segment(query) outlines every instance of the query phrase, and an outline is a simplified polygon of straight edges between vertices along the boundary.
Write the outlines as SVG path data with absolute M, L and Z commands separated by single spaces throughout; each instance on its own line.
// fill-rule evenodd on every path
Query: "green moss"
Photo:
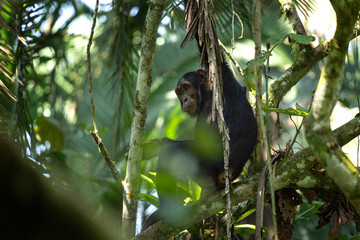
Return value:
M 296 163 L 296 167 L 299 169 L 304 169 L 305 168 L 305 164 L 304 161 L 303 161 Z
M 307 160 L 310 160 L 308 161 L 312 162 L 316 160 L 315 156 L 312 155 L 308 157 Z
M 310 176 L 306 176 L 303 180 L 300 180 L 296 183 L 298 187 L 301 187 L 308 188 L 312 186 L 315 186 L 317 183 L 317 181 L 311 177 Z

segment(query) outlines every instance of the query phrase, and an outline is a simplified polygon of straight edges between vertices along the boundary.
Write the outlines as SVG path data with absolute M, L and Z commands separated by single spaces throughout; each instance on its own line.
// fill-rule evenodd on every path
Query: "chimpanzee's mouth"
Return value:
M 187 106 L 183 108 L 184 112 L 188 113 L 191 112 L 192 108 L 192 106 L 190 105 L 188 106 Z

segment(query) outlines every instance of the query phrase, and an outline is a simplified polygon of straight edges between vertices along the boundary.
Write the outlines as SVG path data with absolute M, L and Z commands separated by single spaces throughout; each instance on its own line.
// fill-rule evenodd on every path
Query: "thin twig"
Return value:
M 239 16 L 235 11 L 234 8 L 233 4 L 233 0 L 231 0 L 232 12 L 232 37 L 231 41 L 232 43 L 232 49 L 236 48 L 235 47 L 235 16 L 237 17 L 241 25 L 242 30 L 241 31 L 241 36 L 239 38 L 240 40 L 243 36 L 243 33 L 244 29 L 243 24 L 240 17 Z
M 124 189 L 120 175 L 116 168 L 116 167 L 109 154 L 101 139 L 97 133 L 93 132 L 91 132 L 91 133 L 96 144 L 98 145 L 100 153 L 103 155 L 108 166 L 111 171 L 112 175 L 116 182 L 118 189 L 122 192 L 124 192 Z
M 272 215 L 274 230 L 274 240 L 279 239 L 278 235 L 276 217 L 275 195 L 274 185 L 275 177 L 275 170 L 276 164 L 274 167 L 274 172 L 272 169 L 271 150 L 271 146 L 269 130 L 269 114 L 270 113 L 266 112 L 266 124 L 265 131 L 263 131 L 263 136 L 264 142 L 266 142 L 265 146 L 267 150 L 268 165 L 269 177 L 269 181 L 271 197 L 271 201 Z M 265 78 L 266 84 L 265 82 L 266 92 L 266 106 L 268 109 L 269 105 L 268 84 L 268 76 L 267 72 L 269 68 L 269 57 L 267 60 L 267 65 L 265 69 L 266 75 L 265 73 Z M 270 49 L 269 43 L 266 50 L 269 51 Z
M 91 103 L 92 115 L 93 121 L 94 131 L 91 131 L 91 133 L 95 142 L 98 146 L 100 152 L 104 158 L 110 170 L 120 192 L 124 192 L 124 187 L 122 183 L 120 174 L 119 173 L 116 169 L 115 165 L 111 158 L 102 141 L 98 134 L 98 130 L 96 121 L 95 108 L 94 100 L 93 95 L 92 82 L 91 63 L 91 59 L 90 50 L 94 33 L 94 29 L 96 25 L 96 19 L 98 10 L 99 0 L 97 0 L 94 12 L 93 19 L 89 41 L 87 47 L 87 57 L 88 69 L 89 91 Z
M 356 94 L 358 107 L 360 111 L 360 104 L 359 95 L 357 87 L 357 82 L 358 64 L 359 59 L 358 46 L 358 28 L 355 28 L 355 71 L 354 86 Z M 359 157 L 360 139 L 358 135 L 357 139 L 358 143 L 357 144 L 357 167 L 359 167 Z M 360 25 L 360 21 L 359 19 L 359 23 Z
M 89 39 L 87 47 L 87 56 L 88 70 L 89 88 L 89 92 L 90 96 L 92 113 L 93 123 L 95 133 L 98 133 L 97 122 L 96 124 L 95 106 L 93 96 L 92 82 L 91 65 L 90 49 L 92 44 L 93 34 L 94 36 L 94 31 L 96 24 L 96 19 L 98 10 L 99 0 L 97 0 L 96 3 L 94 12 L 92 25 Z
M 274 231 L 274 238 L 275 240 L 279 239 L 278 236 L 276 217 L 275 198 L 274 185 L 274 181 L 271 160 L 271 155 L 269 142 L 268 138 L 268 134 L 265 127 L 262 110 L 262 104 L 261 83 L 262 85 L 261 76 L 262 72 L 261 67 L 257 68 L 256 64 L 254 64 L 254 78 L 256 82 L 256 104 L 258 108 L 258 114 L 260 126 L 259 127 L 264 146 L 267 152 L 268 165 L 269 177 L 269 181 L 271 197 L 271 201 L 272 215 Z M 255 44 L 255 55 L 254 60 L 261 52 L 261 0 L 254 0 L 253 11 L 253 36 Z M 261 238 L 261 234 L 260 229 L 256 229 L 256 238 L 259 239 Z M 266 83 L 267 81 L 267 74 L 265 74 Z M 267 107 L 269 102 L 267 97 Z M 270 48 L 268 47 L 267 52 Z
M 295 125 L 296 131 L 295 135 L 290 145 L 285 154 L 285 158 L 287 157 L 293 147 L 293 146 L 295 143 L 297 138 L 300 133 L 302 127 L 304 123 L 305 117 L 303 119 L 299 127 L 297 127 L 291 116 L 289 116 L 294 125 Z M 314 94 L 313 96 L 308 109 L 308 112 L 310 112 L 314 98 Z
M 227 56 L 233 63 L 238 71 L 240 73 L 241 77 L 244 81 L 245 83 L 244 73 L 242 69 L 238 63 L 232 55 L 226 48 L 220 40 L 218 40 L 220 46 Z

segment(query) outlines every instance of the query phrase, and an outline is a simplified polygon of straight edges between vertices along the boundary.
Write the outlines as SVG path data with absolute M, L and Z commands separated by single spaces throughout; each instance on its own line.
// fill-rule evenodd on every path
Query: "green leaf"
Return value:
M 190 193 L 189 186 L 186 184 L 179 182 L 176 183 L 177 187 L 178 187 L 186 192 L 190 195 Z
M 254 64 L 256 64 L 256 68 L 257 68 L 263 65 L 267 59 L 271 56 L 271 52 L 263 52 L 257 56 L 254 62 L 254 59 L 248 62 L 246 67 L 244 70 L 244 76 L 247 86 L 251 89 L 247 89 L 247 91 L 252 91 L 250 90 L 255 89 L 254 76 Z
M 297 34 L 293 33 L 289 33 L 288 36 L 293 40 L 301 44 L 309 44 L 316 39 L 312 36 Z
M 288 37 L 293 41 L 297 42 L 301 44 L 311 44 L 309 43 L 313 41 L 316 39 L 312 36 L 304 35 L 292 33 L 285 33 L 283 34 L 277 35 L 272 37 L 268 39 L 268 41 L 271 45 L 273 48 L 277 45 L 283 43 L 286 38 Z
M 152 195 L 140 193 L 138 194 L 139 200 L 148 202 L 156 207 L 159 207 L 159 199 L 156 197 Z
M 189 192 L 191 197 L 193 201 L 198 201 L 200 199 L 201 193 L 201 188 L 194 180 L 189 177 L 188 176 Z
M 156 186 L 153 180 L 150 178 L 142 174 L 141 173 L 141 178 L 151 185 L 153 188 L 156 188 Z
M 242 215 L 238 220 L 235 221 L 238 222 L 242 220 L 257 210 L 255 209 L 251 209 L 249 210 Z
M 346 98 L 338 98 L 338 101 L 342 103 L 345 107 L 350 108 L 350 104 L 347 100 Z
M 36 120 L 36 125 L 35 129 L 36 137 L 40 143 L 45 143 L 46 141 L 50 141 L 51 147 L 59 151 L 61 151 L 64 145 L 64 136 L 62 131 L 59 126 L 59 125 L 56 121 L 56 120 L 42 116 L 37 116 L 35 122 Z
M 284 34 L 276 35 L 275 35 L 269 38 L 267 42 L 269 42 L 272 48 L 273 47 L 274 47 L 279 44 L 283 43 L 285 39 L 288 35 L 288 33 L 282 33 Z
M 263 111 L 270 112 L 277 112 L 288 115 L 293 116 L 302 116 L 304 117 L 308 115 L 308 113 L 299 109 L 290 108 L 282 109 L 281 108 L 265 107 L 264 105 L 263 110 Z
M 308 113 L 306 112 L 309 112 L 303 107 L 297 103 L 295 105 L 297 110 L 304 112 Z
M 256 226 L 251 224 L 241 224 L 239 225 L 235 225 L 234 228 L 234 233 L 240 235 L 244 237 L 248 237 L 253 234 L 255 234 L 255 232 Z M 263 233 L 263 237 L 265 237 L 269 234 L 264 226 Z

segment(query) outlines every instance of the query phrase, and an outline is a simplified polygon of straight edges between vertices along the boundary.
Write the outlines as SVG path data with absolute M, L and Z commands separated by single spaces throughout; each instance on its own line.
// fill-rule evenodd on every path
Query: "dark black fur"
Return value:
M 168 139 L 163 139 L 155 155 L 159 155 L 157 174 L 157 188 L 160 201 L 160 210 L 151 216 L 144 225 L 144 229 L 161 219 L 168 217 L 169 210 L 167 208 L 162 214 L 162 206 L 168 206 L 173 209 L 175 207 L 169 202 L 176 202 L 176 181 L 186 181 L 186 174 L 195 179 L 204 188 L 216 185 L 218 188 L 223 186 L 219 181 L 219 177 L 224 171 L 221 138 L 217 130 L 217 123 L 211 121 L 211 97 L 207 96 L 212 93 L 205 93 L 205 87 L 200 83 L 201 77 L 195 72 L 188 72 L 181 78 L 190 81 L 200 94 L 199 112 L 195 127 L 195 139 L 190 141 L 176 141 Z M 227 64 L 222 62 L 223 89 L 224 95 L 224 109 L 223 114 L 229 131 L 230 139 L 230 150 L 229 161 L 232 180 L 239 176 L 246 162 L 251 155 L 256 144 L 257 132 L 257 124 L 251 107 L 246 97 L 246 90 L 237 82 Z M 185 165 L 185 169 L 175 169 L 183 178 L 169 176 L 169 172 L 175 170 L 170 166 L 171 161 L 175 161 L 179 163 L 178 165 Z M 213 150 L 214 144 L 218 146 L 217 151 L 209 154 L 204 153 L 204 147 L 198 148 L 204 141 L 209 145 L 209 149 Z M 187 154 L 182 158 L 174 157 L 180 152 Z M 146 144 L 144 150 L 144 159 L 153 156 L 147 156 Z M 186 169 L 191 169 L 197 167 L 197 171 L 190 172 Z M 190 166 L 185 164 L 185 160 L 189 162 Z M 203 137 L 204 133 L 211 134 Z M 149 146 L 153 152 L 154 148 Z M 174 214 L 179 217 L 178 213 Z
M 176 202 L 176 181 L 186 181 L 187 175 L 195 179 L 204 188 L 216 185 L 218 188 L 223 186 L 219 181 L 219 176 L 223 174 L 224 170 L 224 166 L 221 137 L 218 132 L 217 121 L 211 121 L 212 92 L 206 91 L 203 81 L 202 83 L 203 76 L 197 72 L 188 72 L 179 80 L 178 85 L 183 81 L 187 81 L 191 83 L 198 93 L 197 100 L 197 119 L 195 127 L 195 139 L 188 141 L 176 141 L 168 139 L 163 139 L 155 144 L 159 147 L 155 149 L 153 145 L 144 145 L 143 159 L 157 155 L 159 156 L 157 174 L 157 188 L 160 202 L 160 206 L 159 210 L 149 217 L 143 227 L 143 230 L 162 218 L 172 219 L 174 216 L 181 219 L 180 215 L 185 210 L 176 211 L 172 214 L 170 210 L 177 207 L 170 202 Z M 229 131 L 230 139 L 230 148 L 229 161 L 232 180 L 239 176 L 246 162 L 253 152 L 257 139 L 257 123 L 252 109 L 246 97 L 246 93 L 245 88 L 238 83 L 226 62 L 223 62 L 221 66 L 223 83 L 223 91 L 224 99 L 223 114 Z M 204 57 L 206 71 L 208 68 L 206 52 Z M 175 176 L 171 176 L 170 172 L 175 172 Z M 191 171 L 192 168 L 198 169 L 195 171 Z M 203 47 L 199 46 L 201 53 Z M 177 156 L 178 153 L 186 155 Z M 147 153 L 152 151 L 152 155 Z M 180 168 L 185 165 L 184 169 Z

